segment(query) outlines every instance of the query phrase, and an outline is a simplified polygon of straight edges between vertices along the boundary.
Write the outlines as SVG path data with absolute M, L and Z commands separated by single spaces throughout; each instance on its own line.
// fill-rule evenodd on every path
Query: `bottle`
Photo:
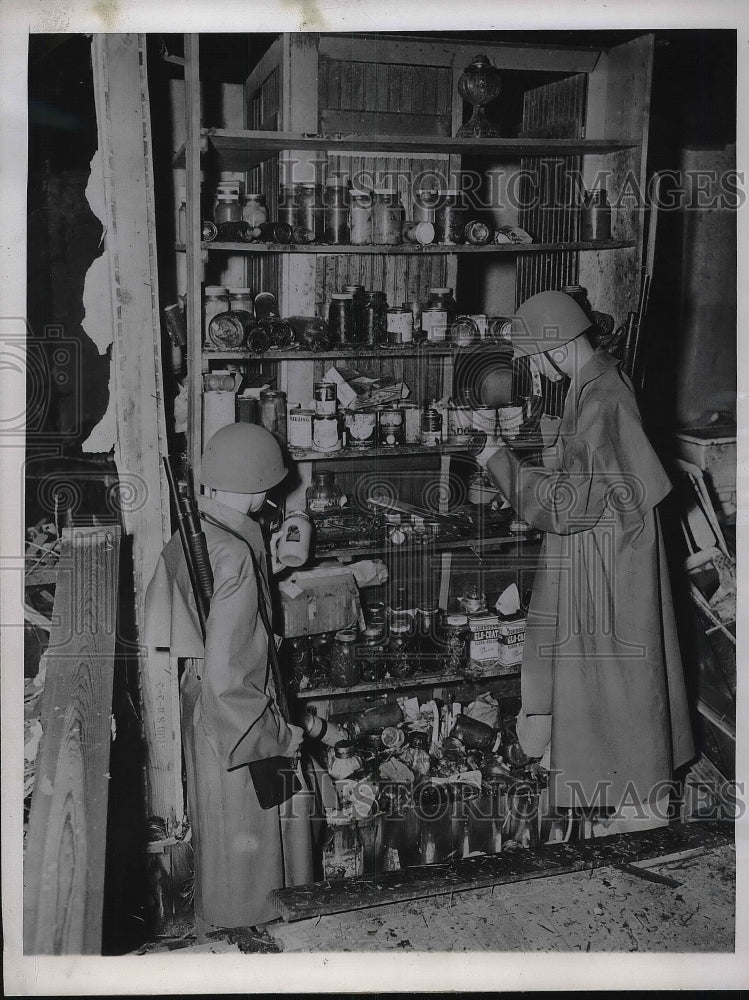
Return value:
M 320 186 L 314 183 L 302 183 L 297 186 L 296 198 L 297 204 L 296 225 L 302 228 L 314 232 L 317 240 L 322 240 L 324 235 L 324 208 L 322 200 L 322 190 Z
M 356 647 L 357 633 L 353 628 L 336 631 L 333 647 L 330 654 L 330 680 L 335 686 L 344 687 L 352 687 L 359 683 L 360 677 L 359 665 L 356 653 Z
M 375 189 L 375 200 L 373 210 L 372 227 L 373 233 L 372 240 L 374 244 L 389 245 L 397 245 L 401 242 L 402 220 L 403 210 L 396 189 Z
M 287 414 L 286 403 L 286 392 L 268 389 L 260 393 L 260 401 L 259 405 L 261 425 L 275 436 L 282 446 L 287 446 L 287 433 L 286 418 Z
M 457 317 L 457 304 L 454 298 L 452 288 L 444 287 L 431 287 L 429 290 L 430 300 L 429 305 L 435 307 L 440 307 L 444 309 L 446 313 L 447 326 L 449 327 L 454 322 Z
M 352 345 L 354 341 L 354 298 L 352 293 L 332 293 L 328 315 L 328 329 L 332 343 L 336 345 Z
M 282 185 L 279 190 L 277 217 L 278 222 L 283 222 L 289 225 L 293 228 L 297 226 L 297 185 L 293 184 Z
M 387 315 L 388 303 L 384 292 L 378 291 L 366 292 L 362 308 L 361 343 L 368 346 L 372 346 L 383 343 L 387 336 Z
M 447 245 L 456 245 L 464 242 L 465 212 L 462 206 L 462 196 L 460 190 L 448 189 L 439 191 L 440 201 L 435 213 L 435 240 L 438 244 Z
M 242 222 L 242 210 L 237 193 L 226 193 L 221 193 L 217 196 L 214 214 L 214 221 L 217 226 L 229 222 Z
M 348 284 L 343 286 L 342 292 L 353 296 L 353 342 L 359 345 L 362 341 L 363 307 L 366 297 L 364 286 L 359 284 Z
M 466 224 L 464 231 L 464 237 L 466 242 L 473 245 L 482 246 L 488 244 L 491 238 L 491 231 L 485 223 L 479 220 L 473 220 Z
M 612 213 L 605 188 L 598 188 L 586 193 L 580 219 L 580 242 L 590 241 L 594 242 L 610 240 L 612 232 Z
M 366 245 L 372 243 L 372 196 L 370 192 L 358 189 L 351 189 L 350 194 L 349 220 L 350 236 L 351 245 Z
M 344 183 L 339 180 L 329 180 L 324 193 L 324 237 L 326 242 L 332 245 L 349 244 L 350 240 L 349 217 L 348 190 Z

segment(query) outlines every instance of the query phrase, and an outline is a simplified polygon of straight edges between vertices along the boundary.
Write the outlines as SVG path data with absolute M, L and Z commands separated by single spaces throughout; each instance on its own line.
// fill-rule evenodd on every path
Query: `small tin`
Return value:
M 474 430 L 482 431 L 489 436 L 494 436 L 496 432 L 497 413 L 496 409 L 489 407 L 477 407 L 472 410 L 471 424 Z
M 410 309 L 402 307 L 392 307 L 387 310 L 386 330 L 387 328 L 387 343 L 390 345 L 396 345 L 410 343 L 413 338 L 413 314 Z
M 313 411 L 289 407 L 287 414 L 287 430 L 289 447 L 309 450 L 312 446 L 312 429 Z
M 448 407 L 447 414 L 447 440 L 453 443 L 459 443 L 471 436 L 473 432 L 472 423 L 472 408 L 468 406 L 453 405 Z
M 405 442 L 405 418 L 403 408 L 395 405 L 380 410 L 378 420 L 378 441 L 381 446 L 390 447 L 402 446 Z
M 312 422 L 312 439 L 313 447 L 320 451 L 332 452 L 341 450 L 342 445 L 338 417 L 332 414 L 324 415 L 314 414 Z
M 314 383 L 314 407 L 316 415 L 335 415 L 337 408 L 337 385 L 333 382 L 326 382 L 323 381 Z
M 355 410 L 345 412 L 345 425 L 348 447 L 363 448 L 373 447 L 376 440 L 376 429 L 377 423 L 375 410 Z
M 441 413 L 435 407 L 428 407 L 421 416 L 421 443 L 428 446 L 437 446 L 442 443 L 443 433 L 442 429 L 443 425 L 443 421 Z

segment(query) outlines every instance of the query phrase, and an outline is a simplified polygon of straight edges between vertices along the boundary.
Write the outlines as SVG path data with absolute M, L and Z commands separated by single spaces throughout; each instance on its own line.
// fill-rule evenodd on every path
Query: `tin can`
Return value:
M 479 339 L 479 332 L 476 323 L 468 316 L 460 316 L 450 325 L 449 332 L 449 336 L 452 343 L 459 347 L 464 346 L 469 346 L 475 341 Z
M 286 406 L 286 393 L 279 390 L 266 390 L 260 393 L 260 401 L 259 408 L 261 425 L 273 434 L 282 445 L 287 445 Z
M 337 410 L 337 387 L 335 383 L 322 381 L 314 383 L 314 410 L 317 415 L 335 414 Z
M 322 415 L 314 414 L 312 424 L 312 439 L 313 447 L 320 451 L 332 452 L 341 450 L 342 444 L 338 417 L 332 414 Z
M 459 443 L 470 437 L 473 432 L 472 423 L 472 409 L 468 406 L 453 405 L 448 407 L 447 414 L 447 440 L 453 443 Z
M 410 309 L 406 309 L 402 307 L 392 307 L 387 310 L 386 331 L 387 329 L 387 343 L 391 345 L 396 345 L 410 343 L 413 338 L 413 315 Z
M 421 326 L 429 342 L 445 342 L 447 334 L 447 310 L 438 306 L 427 306 L 422 309 L 421 318 Z
M 208 342 L 211 347 L 218 350 L 236 350 L 244 345 L 250 332 L 255 324 L 252 314 L 243 310 L 221 312 L 212 317 L 208 325 Z
M 299 408 L 290 409 L 287 413 L 287 430 L 289 447 L 309 450 L 312 446 L 312 429 L 313 411 Z
M 497 414 L 496 409 L 489 407 L 478 407 L 473 409 L 471 420 L 473 430 L 482 431 L 489 436 L 494 436 L 496 431 Z
M 421 419 L 421 412 L 417 403 L 405 403 L 403 406 L 405 421 L 405 439 L 406 443 L 411 444 L 418 443 L 420 439 Z
M 421 443 L 428 446 L 437 446 L 441 444 L 443 433 L 442 429 L 443 425 L 443 421 L 441 413 L 435 408 L 429 407 L 423 413 L 421 417 Z
M 464 232 L 464 236 L 467 243 L 474 245 L 482 246 L 489 243 L 492 235 L 491 231 L 487 225 L 483 222 L 478 220 L 472 220 L 465 225 Z
M 345 412 L 345 425 L 347 437 L 347 447 L 368 448 L 374 446 L 376 438 L 376 412 L 372 410 L 354 410 Z
M 403 445 L 405 441 L 405 421 L 403 408 L 394 405 L 380 410 L 378 420 L 378 441 L 381 446 L 394 447 Z

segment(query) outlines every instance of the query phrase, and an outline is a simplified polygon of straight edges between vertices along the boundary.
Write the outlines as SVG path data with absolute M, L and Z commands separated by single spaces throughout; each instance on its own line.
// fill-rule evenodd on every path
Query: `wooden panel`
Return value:
M 120 528 L 76 528 L 64 533 L 49 646 L 46 655 L 46 676 L 41 715 L 43 734 L 38 756 L 24 865 L 24 951 L 28 954 L 98 954 L 101 949 L 113 668 L 116 633 Z
M 273 891 L 273 897 L 284 920 L 290 922 L 331 913 L 338 913 L 401 901 L 459 892 L 489 886 L 590 870 L 665 856 L 691 849 L 723 846 L 733 842 L 733 824 L 707 821 L 696 823 L 681 823 L 655 830 L 613 836 L 574 843 L 555 844 L 537 849 L 468 858 L 454 862 L 422 866 Z
M 375 137 L 381 134 L 400 135 L 451 136 L 450 117 L 446 115 L 437 116 L 420 113 L 409 114 L 397 112 L 370 112 L 330 109 L 322 109 L 320 113 L 320 131 L 326 134 L 368 134 Z
M 92 55 L 99 149 L 101 153 L 107 211 L 106 244 L 113 293 L 115 338 L 113 352 L 118 439 L 115 455 L 120 478 L 132 492 L 132 502 L 123 504 L 124 531 L 132 537 L 132 565 L 136 629 L 143 637 L 145 593 L 163 545 L 171 534 L 167 486 L 161 460 L 167 449 L 162 380 L 161 336 L 156 255 L 154 192 L 145 35 L 111 33 L 93 35 Z M 146 715 L 144 722 L 150 736 L 162 731 L 164 738 L 148 741 L 149 810 L 170 824 L 182 818 L 179 723 L 171 714 L 175 698 L 169 693 L 176 682 L 169 669 L 168 655 L 163 654 L 150 658 L 146 672 L 141 658 L 141 682 L 146 686 L 153 685 L 166 692 L 161 700 L 167 714 L 164 718 Z M 196 248 L 199 244 L 199 169 L 188 171 L 188 206 L 195 210 L 190 219 Z M 195 261 L 188 256 L 188 313 L 194 318 L 200 298 L 199 280 L 195 289 Z M 192 339 L 188 346 L 200 386 L 200 359 Z M 191 395 L 198 424 L 200 396 Z

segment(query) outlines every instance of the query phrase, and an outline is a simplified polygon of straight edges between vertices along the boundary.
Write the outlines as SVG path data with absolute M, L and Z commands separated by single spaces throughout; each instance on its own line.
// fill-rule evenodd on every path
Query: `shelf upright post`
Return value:
M 186 177 L 187 237 L 186 255 L 187 263 L 187 368 L 188 390 L 188 456 L 192 465 L 196 482 L 200 482 L 200 466 L 202 450 L 202 316 L 201 293 L 202 269 L 201 234 L 201 210 L 200 125 L 201 119 L 199 53 L 199 35 L 185 34 L 185 102 L 186 136 L 185 155 Z

